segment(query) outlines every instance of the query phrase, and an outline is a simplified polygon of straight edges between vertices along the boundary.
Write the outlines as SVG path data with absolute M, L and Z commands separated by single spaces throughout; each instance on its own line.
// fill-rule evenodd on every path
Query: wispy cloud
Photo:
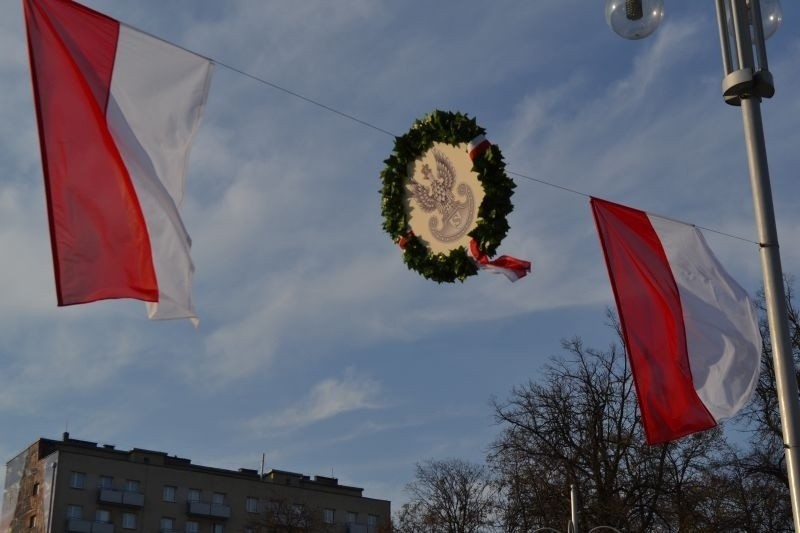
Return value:
M 12 358 L 6 358 L 3 375 L 0 379 L 0 412 L 23 413 L 34 414 L 44 405 L 65 394 L 71 394 L 74 399 L 91 392 L 105 390 L 109 393 L 112 385 L 133 362 L 141 348 L 137 335 L 125 328 L 90 335 L 68 323 L 43 336 L 25 338 L 19 335 L 11 338 L 20 353 Z M 69 406 L 63 406 L 66 413 Z
M 342 378 L 330 378 L 317 383 L 301 401 L 275 413 L 268 413 L 252 419 L 246 424 L 250 429 L 262 435 L 274 429 L 292 430 L 329 419 L 348 412 L 369 409 L 379 409 L 383 406 L 379 399 L 381 388 L 380 383 L 366 376 L 358 374 L 354 369 L 348 369 Z

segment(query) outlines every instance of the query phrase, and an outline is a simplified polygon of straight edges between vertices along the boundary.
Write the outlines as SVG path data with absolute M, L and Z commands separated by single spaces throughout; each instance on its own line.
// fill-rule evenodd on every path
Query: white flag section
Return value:
M 593 198 L 591 203 L 609 272 L 635 382 L 643 423 L 648 441 L 653 444 L 671 440 L 712 427 L 735 414 L 750 400 L 758 381 L 762 345 L 755 309 L 748 295 L 724 269 L 715 257 L 697 228 L 683 223 L 654 216 L 632 208 Z
M 214 64 L 209 60 L 131 28 L 70 0 L 24 0 L 31 64 L 41 144 L 59 305 L 70 305 L 112 298 L 134 298 L 146 301 L 150 319 L 197 318 L 192 304 L 191 281 L 194 268 L 190 256 L 191 241 L 179 215 L 188 155 L 208 94 Z
M 158 302 L 147 302 L 148 316 L 154 319 L 196 317 L 191 301 L 191 277 L 194 269 L 190 256 L 191 240 L 177 212 L 183 201 L 185 172 L 190 145 L 200 121 L 209 88 L 213 63 L 202 58 L 125 26 L 121 24 L 107 117 L 109 128 L 129 172 L 147 225 L 159 294 Z

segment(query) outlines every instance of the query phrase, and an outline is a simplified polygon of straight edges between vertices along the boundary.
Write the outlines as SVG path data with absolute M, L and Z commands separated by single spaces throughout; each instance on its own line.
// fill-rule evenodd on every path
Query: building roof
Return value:
M 313 477 L 300 473 L 274 469 L 261 473 L 253 469 L 242 468 L 233 470 L 195 464 L 189 459 L 159 451 L 137 448 L 126 450 L 118 449 L 112 445 L 71 438 L 68 432 L 64 432 L 62 440 L 41 438 L 32 445 L 38 446 L 38 459 L 40 460 L 56 452 L 64 452 L 102 457 L 114 460 L 171 468 L 202 473 L 232 477 L 247 480 L 284 485 L 288 484 L 314 490 L 330 491 L 362 497 L 364 488 L 344 485 L 340 485 L 337 478 L 317 475 Z

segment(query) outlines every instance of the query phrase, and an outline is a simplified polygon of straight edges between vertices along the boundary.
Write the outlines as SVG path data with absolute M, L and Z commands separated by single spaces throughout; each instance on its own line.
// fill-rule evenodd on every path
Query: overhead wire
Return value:
M 234 66 L 210 57 L 205 57 L 218 65 L 247 78 L 298 99 L 368 128 L 394 138 L 399 136 L 390 131 L 367 121 L 294 91 Z M 587 198 L 593 198 L 590 194 L 554 183 L 550 181 L 534 177 L 507 169 L 508 174 L 533 182 Z M 728 233 L 718 230 L 689 223 L 701 230 L 714 233 L 719 235 L 753 244 L 760 245 L 757 241 Z
M 217 64 L 234 72 L 277 90 L 281 91 L 289 95 L 333 113 L 379 132 L 395 138 L 398 137 L 394 133 L 342 111 L 274 83 L 245 71 L 214 59 L 208 58 Z

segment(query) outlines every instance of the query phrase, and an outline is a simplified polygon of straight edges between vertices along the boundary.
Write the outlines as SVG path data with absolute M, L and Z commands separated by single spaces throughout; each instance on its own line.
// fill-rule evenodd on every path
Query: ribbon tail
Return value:
M 531 262 L 510 256 L 504 255 L 500 256 L 491 261 L 488 256 L 478 248 L 477 242 L 473 239 L 470 243 L 469 249 L 470 255 L 478 268 L 487 271 L 498 274 L 504 274 L 512 283 L 526 276 L 531 271 Z
M 526 276 L 531 271 L 531 262 L 505 255 L 503 255 L 482 265 L 482 268 L 492 272 L 505 275 L 512 283 Z

